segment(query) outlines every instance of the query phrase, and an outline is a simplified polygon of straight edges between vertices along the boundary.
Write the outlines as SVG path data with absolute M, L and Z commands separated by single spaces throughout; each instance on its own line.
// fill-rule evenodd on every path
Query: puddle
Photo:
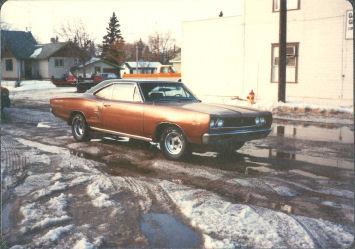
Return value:
M 3 230 L 7 229 L 10 225 L 10 213 L 12 209 L 13 205 L 14 204 L 10 202 L 10 203 L 5 204 L 2 209 L 1 220 L 1 224 L 2 230 Z
M 201 236 L 190 228 L 174 218 L 170 214 L 156 213 L 149 213 L 144 215 L 143 214 L 143 219 L 141 222 L 141 230 L 146 236 L 149 242 L 151 247 L 166 248 L 196 248 L 200 247 L 201 243 Z
M 329 158 L 319 157 L 302 154 L 298 154 L 295 152 L 286 152 L 280 151 L 276 149 L 270 149 L 272 148 L 267 149 L 257 148 L 259 149 L 248 150 L 242 151 L 246 154 L 256 157 L 261 157 L 273 159 L 285 159 L 305 162 L 321 166 L 333 167 L 353 170 L 354 166 L 353 162 L 344 159 L 336 158 Z
M 271 135 L 275 136 L 284 137 L 289 137 L 299 139 L 303 139 L 313 141 L 325 141 L 329 142 L 350 143 L 354 143 L 354 132 L 351 128 L 346 126 L 340 127 L 321 127 L 310 125 L 295 125 L 291 124 L 285 125 L 274 123 L 273 127 L 273 131 Z

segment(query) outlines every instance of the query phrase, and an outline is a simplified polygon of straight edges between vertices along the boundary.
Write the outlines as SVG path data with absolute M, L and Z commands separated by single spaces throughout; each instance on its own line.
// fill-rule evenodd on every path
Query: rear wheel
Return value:
M 188 142 L 185 136 L 181 130 L 175 127 L 167 127 L 162 134 L 160 141 L 160 147 L 165 156 L 166 157 L 171 160 L 179 160 L 188 155 L 189 150 L 188 146 Z
M 90 130 L 83 115 L 81 114 L 76 114 L 73 119 L 72 122 L 72 130 L 73 136 L 76 141 L 86 141 L 90 140 Z

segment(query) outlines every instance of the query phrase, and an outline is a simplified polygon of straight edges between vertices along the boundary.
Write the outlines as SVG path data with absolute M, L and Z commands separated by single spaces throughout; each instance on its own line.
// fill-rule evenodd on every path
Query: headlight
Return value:
M 265 124 L 266 123 L 265 118 L 266 117 L 260 117 L 260 122 L 261 124 Z
M 212 119 L 210 121 L 210 128 L 213 128 L 215 125 L 215 121 L 216 120 Z
M 217 127 L 219 128 L 223 127 L 224 121 L 222 119 L 218 119 L 217 122 Z
M 255 119 L 255 124 L 258 125 L 260 124 L 260 119 L 261 118 L 257 117 Z

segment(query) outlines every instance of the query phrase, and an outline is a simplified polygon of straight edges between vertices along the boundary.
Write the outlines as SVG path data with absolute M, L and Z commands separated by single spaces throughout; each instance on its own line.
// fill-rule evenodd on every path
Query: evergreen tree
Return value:
M 102 53 L 101 57 L 109 61 L 117 64 L 120 65 L 124 62 L 124 40 L 119 29 L 120 25 L 115 13 L 114 11 L 112 15 L 110 18 L 109 24 L 107 28 L 106 27 L 107 33 L 103 38 L 102 47 Z

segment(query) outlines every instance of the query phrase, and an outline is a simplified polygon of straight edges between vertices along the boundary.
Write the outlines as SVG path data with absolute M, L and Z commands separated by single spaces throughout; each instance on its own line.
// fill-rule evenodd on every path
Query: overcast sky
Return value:
M 1 10 L 1 16 L 2 20 L 11 25 L 12 29 L 19 30 L 23 30 L 30 29 L 35 37 L 41 43 L 46 43 L 50 41 L 50 37 L 54 37 L 62 24 L 68 22 L 74 23 L 80 21 L 82 21 L 90 34 L 94 37 L 97 43 L 102 43 L 102 38 L 106 32 L 110 16 L 115 12 L 121 26 L 121 32 L 126 41 L 132 42 L 141 38 L 146 41 L 148 35 L 157 31 L 162 32 L 170 31 L 172 35 L 176 40 L 177 44 L 181 46 L 181 36 L 182 22 L 192 20 L 214 18 L 218 17 L 220 11 L 223 11 L 224 16 L 233 16 L 241 14 L 241 0 L 88 0 L 84 1 L 72 0 L 50 1 L 52 0 L 30 1 L 10 0 L 5 3 Z

